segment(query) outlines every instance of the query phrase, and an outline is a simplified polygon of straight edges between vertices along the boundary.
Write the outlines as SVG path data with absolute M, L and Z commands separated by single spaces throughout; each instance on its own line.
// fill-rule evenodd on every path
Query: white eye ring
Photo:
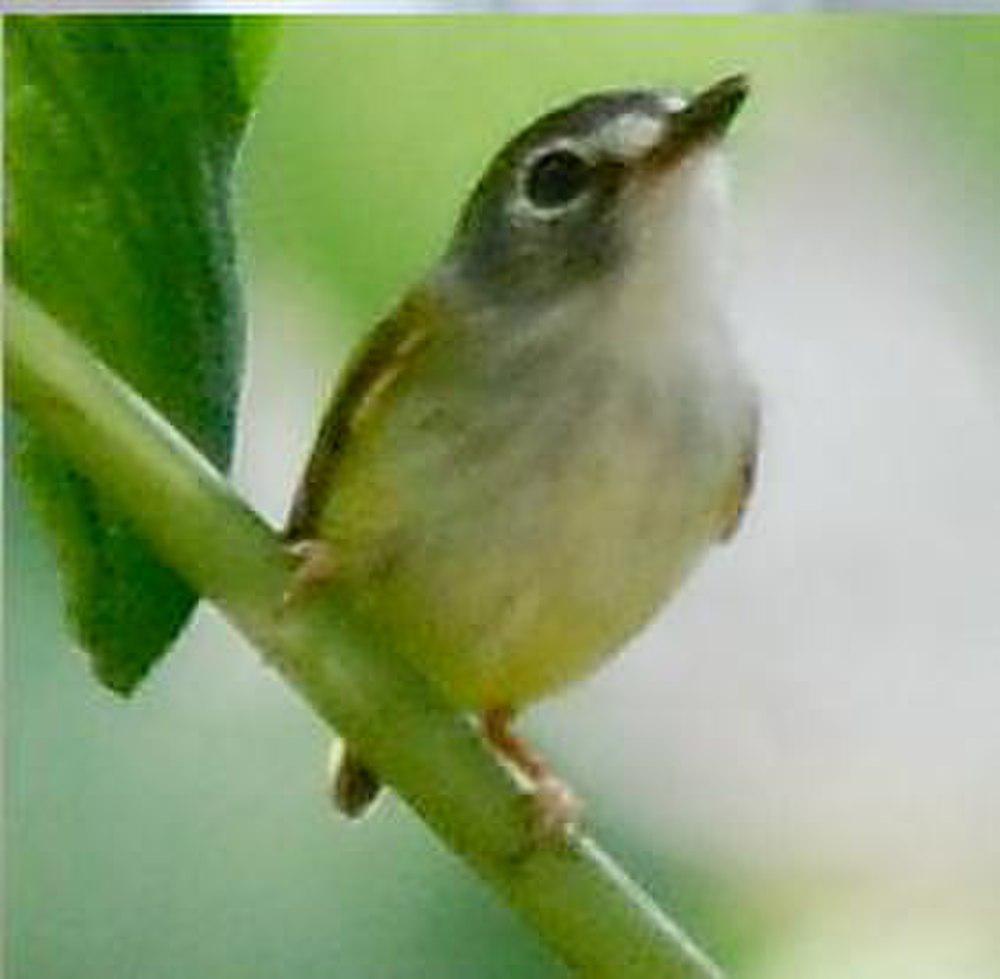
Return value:
M 525 159 L 520 169 L 517 185 L 517 190 L 512 202 L 512 208 L 515 218 L 552 220 L 579 206 L 586 198 L 589 192 L 585 179 L 592 164 L 590 156 L 581 150 L 579 144 L 567 139 L 553 142 L 537 149 Z M 580 176 L 583 180 L 579 188 L 564 200 L 554 200 L 551 204 L 540 203 L 533 199 L 529 184 L 537 173 L 536 166 L 547 158 L 565 156 L 567 163 L 571 157 L 583 164 Z

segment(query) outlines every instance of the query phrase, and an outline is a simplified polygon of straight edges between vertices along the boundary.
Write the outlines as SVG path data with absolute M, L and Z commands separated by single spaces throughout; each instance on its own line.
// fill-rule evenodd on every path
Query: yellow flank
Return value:
M 724 520 L 735 472 L 732 451 L 712 452 L 712 425 L 697 437 L 708 450 L 702 459 L 685 459 L 683 446 L 690 438 L 648 412 L 648 399 L 633 397 L 635 381 L 622 382 L 614 365 L 607 379 L 582 385 L 541 414 L 535 389 L 509 396 L 505 423 L 497 426 L 497 409 L 478 419 L 479 394 L 466 389 L 477 380 L 449 381 L 448 399 L 434 389 L 452 375 L 459 338 L 438 334 L 354 417 L 354 428 L 334 468 L 319 529 L 338 555 L 340 584 L 367 621 L 436 682 L 455 705 L 478 709 L 526 704 L 591 671 L 648 620 L 676 586 Z M 586 439 L 572 438 L 572 421 L 587 417 Z M 609 392 L 596 401 L 591 389 Z

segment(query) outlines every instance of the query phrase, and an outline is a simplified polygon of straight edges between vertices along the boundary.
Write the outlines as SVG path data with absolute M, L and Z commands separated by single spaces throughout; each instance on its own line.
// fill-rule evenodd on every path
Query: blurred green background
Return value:
M 671 610 L 618 664 L 530 717 L 527 727 L 583 792 L 595 831 L 735 976 L 978 979 L 1000 976 L 1000 721 L 1000 636 L 994 546 L 1000 535 L 1000 328 L 1000 184 L 1000 18 L 715 18 L 467 19 L 290 19 L 242 163 L 238 189 L 252 336 L 237 478 L 248 497 L 277 523 L 282 517 L 320 409 L 345 351 L 433 260 L 483 162 L 514 129 L 553 104 L 592 88 L 665 83 L 696 88 L 735 68 L 751 71 L 755 95 L 734 136 L 738 307 L 745 352 L 763 381 L 768 422 L 762 488 L 744 536 L 708 562 Z M 327 732 L 209 609 L 134 699 L 124 704 L 95 685 L 62 631 L 52 562 L 11 479 L 5 493 L 6 968 L 17 979 L 124 976 L 302 977 L 557 976 L 561 970 L 397 801 L 356 827 L 329 812 L 322 789 Z

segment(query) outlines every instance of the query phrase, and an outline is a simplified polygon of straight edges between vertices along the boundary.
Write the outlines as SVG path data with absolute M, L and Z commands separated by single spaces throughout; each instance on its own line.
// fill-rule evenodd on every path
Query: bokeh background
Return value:
M 286 29 L 244 158 L 238 191 L 252 338 L 236 480 L 255 505 L 280 522 L 323 403 L 346 351 L 440 251 L 460 202 L 496 145 L 536 113 L 592 87 L 671 83 L 694 88 L 738 67 L 752 72 L 755 94 L 733 136 L 739 340 L 765 391 L 765 445 L 760 487 L 742 534 L 708 560 L 663 617 L 600 675 L 533 711 L 525 726 L 583 793 L 595 832 L 733 973 L 747 979 L 995 979 L 1000 976 L 1000 437 L 1000 18 L 658 18 L 644 19 L 293 20 Z M 18 979 L 109 977 L 548 977 L 562 974 L 538 945 L 395 799 L 362 824 L 348 827 L 328 810 L 322 790 L 327 731 L 211 610 L 203 610 L 177 649 L 128 704 L 98 688 L 62 630 L 52 559 L 11 480 L 5 499 L 7 974 Z

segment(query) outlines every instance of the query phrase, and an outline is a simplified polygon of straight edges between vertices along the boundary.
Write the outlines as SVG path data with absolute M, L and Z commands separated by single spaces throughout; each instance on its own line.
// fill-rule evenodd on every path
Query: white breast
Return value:
M 619 368 L 623 384 L 646 390 L 649 406 L 658 413 L 664 441 L 674 454 L 673 463 L 691 475 L 694 493 L 713 491 L 712 481 L 727 481 L 744 448 L 753 410 L 753 391 L 745 379 L 729 327 L 727 307 L 729 284 L 728 188 L 721 154 L 711 149 L 697 154 L 663 177 L 659 185 L 630 202 L 632 253 L 615 291 L 595 307 L 591 338 Z

